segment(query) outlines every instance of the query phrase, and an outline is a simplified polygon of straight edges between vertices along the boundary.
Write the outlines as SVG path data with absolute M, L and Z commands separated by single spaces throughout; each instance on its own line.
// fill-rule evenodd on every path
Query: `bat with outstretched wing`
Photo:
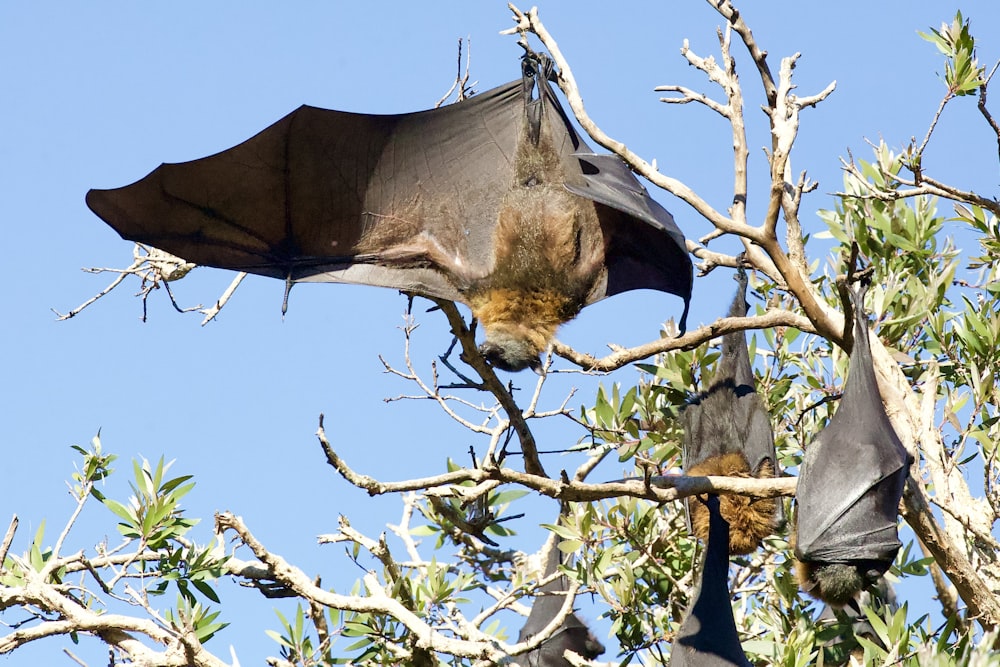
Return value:
M 897 536 L 898 507 L 912 460 L 893 428 L 884 409 L 873 366 L 863 299 L 867 288 L 860 286 L 851 292 L 854 309 L 853 346 L 850 356 L 850 370 L 838 409 L 827 425 L 808 445 L 800 469 L 796 498 L 796 528 L 795 555 L 798 561 L 796 569 L 802 590 L 832 605 L 842 606 L 867 586 L 875 582 L 890 567 L 901 544 Z
M 571 664 L 564 656 L 564 652 L 568 649 L 587 659 L 594 659 L 604 653 L 605 649 L 575 612 L 571 612 L 565 619 L 555 633 L 533 650 L 517 658 L 518 662 L 525 667 L 563 667 Z M 567 585 L 564 575 L 539 588 L 526 622 L 519 634 L 518 641 L 523 642 L 545 629 L 552 620 L 556 618 L 564 605 Z M 546 560 L 543 577 L 556 572 L 561 561 L 558 546 L 551 543 Z
M 683 410 L 682 419 L 684 428 L 683 459 L 685 475 L 705 475 L 774 477 L 779 469 L 768 411 L 756 389 L 745 335 L 742 331 L 724 334 L 721 357 L 715 374 L 705 391 L 698 394 Z M 730 554 L 746 554 L 756 549 L 764 537 L 773 533 L 783 519 L 782 504 L 776 499 L 727 494 L 719 500 L 721 514 L 729 524 Z M 709 513 L 704 503 L 690 497 L 685 503 L 692 532 L 704 541 L 709 531 Z M 748 277 L 741 267 L 735 276 L 739 286 L 729 313 L 733 317 L 744 317 L 748 311 L 746 293 Z
M 683 327 L 692 288 L 692 267 L 683 236 L 668 211 L 654 201 L 621 160 L 614 156 L 594 154 L 573 128 L 548 83 L 552 68 L 546 58 L 525 56 L 522 78 L 440 109 L 395 115 L 359 114 L 302 106 L 240 145 L 192 162 L 162 165 L 137 182 L 117 189 L 89 191 L 86 204 L 124 238 L 157 247 L 196 264 L 249 272 L 289 281 L 346 282 L 386 287 L 466 303 L 486 331 L 482 352 L 497 367 L 511 371 L 535 367 L 559 325 L 575 317 L 584 306 L 624 291 L 648 287 L 684 298 Z
M 698 590 L 672 644 L 669 667 L 725 667 L 729 666 L 750 667 L 750 663 L 743 651 L 733 615 L 731 598 L 728 586 L 730 527 L 720 511 L 720 498 L 713 494 L 703 498 L 693 498 L 691 502 L 704 505 L 704 510 L 708 518 L 707 546 Z

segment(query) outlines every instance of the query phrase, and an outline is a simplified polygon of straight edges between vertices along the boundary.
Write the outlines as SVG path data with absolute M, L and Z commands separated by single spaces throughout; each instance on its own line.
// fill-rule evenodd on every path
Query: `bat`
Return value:
M 729 558 L 727 546 L 730 542 L 730 527 L 721 512 L 721 501 L 717 495 L 711 494 L 704 498 L 695 498 L 692 503 L 702 504 L 709 519 L 705 557 L 698 590 L 686 616 L 680 627 L 672 645 L 669 663 L 670 667 L 721 667 L 734 665 L 744 667 L 751 666 L 742 648 L 732 611 L 732 604 L 728 586 Z
M 883 406 L 873 366 L 866 317 L 863 307 L 866 286 L 850 291 L 854 307 L 853 348 L 850 354 L 850 370 L 838 409 L 824 429 L 819 432 L 806 449 L 800 470 L 796 496 L 797 535 L 795 541 L 796 570 L 800 585 L 807 593 L 833 606 L 843 606 L 867 586 L 873 584 L 890 567 L 901 544 L 897 533 L 898 507 L 912 458 L 893 429 Z
M 594 636 L 586 625 L 576 614 L 571 612 L 556 632 L 534 650 L 524 654 L 522 665 L 526 667 L 558 667 L 567 666 L 571 664 L 564 656 L 564 652 L 568 649 L 589 660 L 594 659 L 604 653 L 605 647 Z M 565 601 L 565 595 L 559 595 L 567 590 L 567 583 L 564 577 L 558 577 L 552 582 L 539 588 L 540 595 L 535 598 L 526 622 L 519 634 L 518 641 L 523 643 L 545 628 L 559 613 Z M 547 576 L 556 572 L 560 563 L 560 552 L 554 543 L 549 550 L 543 576 Z
M 779 469 L 768 411 L 756 389 L 744 332 L 734 332 L 723 335 L 721 357 L 715 374 L 706 390 L 698 394 L 683 410 L 683 463 L 686 475 L 719 475 L 749 477 L 774 477 Z M 783 520 L 783 509 L 779 500 L 773 498 L 759 499 L 726 493 L 719 501 L 721 514 L 729 525 L 730 554 L 746 554 L 755 550 L 763 538 L 775 531 Z M 704 503 L 687 499 L 685 504 L 691 531 L 704 541 L 709 533 L 709 513 Z M 729 312 L 729 316 L 742 317 L 748 312 L 746 293 L 748 278 L 741 267 L 735 276 L 739 286 Z
M 652 198 L 617 156 L 595 154 L 573 128 L 548 83 L 553 68 L 548 58 L 525 56 L 520 79 L 440 109 L 393 115 L 360 114 L 302 106 L 241 144 L 211 156 L 189 162 L 161 165 L 136 183 L 116 189 L 88 191 L 89 208 L 125 238 L 153 246 L 197 264 L 254 273 L 295 282 L 345 282 L 387 287 L 467 304 L 486 333 L 480 351 L 496 367 L 511 371 L 540 367 L 539 359 L 560 326 L 599 299 L 643 287 L 678 295 L 685 301 L 680 323 L 683 332 L 694 273 L 683 235 L 668 212 Z

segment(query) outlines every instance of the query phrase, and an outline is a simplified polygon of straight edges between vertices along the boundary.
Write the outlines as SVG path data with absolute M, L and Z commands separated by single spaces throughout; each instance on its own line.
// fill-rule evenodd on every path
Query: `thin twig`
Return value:
M 19 519 L 15 513 L 12 517 L 2 543 L 0 543 L 0 571 L 4 571 L 4 563 L 19 523 Z

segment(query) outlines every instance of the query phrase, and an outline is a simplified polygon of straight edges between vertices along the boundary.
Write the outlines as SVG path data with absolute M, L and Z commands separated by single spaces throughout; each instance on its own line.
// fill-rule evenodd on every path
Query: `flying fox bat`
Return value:
M 773 434 L 767 410 L 755 387 L 754 377 L 744 332 L 734 332 L 723 335 L 722 352 L 716 373 L 708 387 L 686 406 L 682 414 L 684 428 L 683 455 L 684 470 L 687 475 L 712 475 L 774 477 L 778 469 Z M 756 549 L 763 538 L 775 531 L 784 516 L 781 502 L 774 498 L 758 499 L 728 493 L 719 500 L 722 515 L 729 525 L 730 554 L 747 554 Z M 704 541 L 709 532 L 709 513 L 704 503 L 688 499 L 686 505 L 692 532 Z M 746 293 L 748 278 L 741 267 L 736 276 L 739 287 L 730 309 L 729 316 L 742 317 L 748 312 Z
M 593 660 L 605 652 L 605 647 L 597 640 L 583 621 L 574 613 L 570 613 L 555 634 L 536 648 L 517 660 L 523 667 L 558 667 L 567 666 L 571 664 L 564 656 L 564 652 L 568 649 L 587 659 Z M 561 576 L 539 589 L 540 595 L 534 599 L 528 618 L 519 635 L 518 642 L 524 642 L 545 628 L 559 613 L 565 601 L 565 595 L 560 595 L 568 589 L 565 577 Z M 560 553 L 556 545 L 552 544 L 547 557 L 543 576 L 547 576 L 556 572 L 560 563 Z
M 540 366 L 539 358 L 561 324 L 575 317 L 584 306 L 625 291 L 647 287 L 684 298 L 683 331 L 694 275 L 683 236 L 669 213 L 651 197 L 619 158 L 594 154 L 573 128 L 548 83 L 552 65 L 544 58 L 525 56 L 522 78 L 440 109 L 395 115 L 359 114 L 302 106 L 239 146 L 190 162 L 161 165 L 141 180 L 119 189 L 89 191 L 86 204 L 124 238 L 157 247 L 193 263 L 271 276 L 292 282 L 343 282 L 382 286 L 467 304 L 486 332 L 481 351 L 494 366 L 511 371 Z
M 729 558 L 727 546 L 730 542 L 730 527 L 720 511 L 720 498 L 711 493 L 705 498 L 693 498 L 692 503 L 704 504 L 704 512 L 708 518 L 707 547 L 698 591 L 672 645 L 669 663 L 670 667 L 717 667 L 734 666 L 747 667 L 751 665 L 742 648 L 732 611 L 732 604 L 728 586 Z
M 850 370 L 838 409 L 824 429 L 818 433 L 807 448 L 800 470 L 796 496 L 796 569 L 800 584 L 807 593 L 835 606 L 843 606 L 863 589 L 876 581 L 888 569 L 901 545 L 897 534 L 898 506 L 912 459 L 894 430 L 884 409 L 874 371 L 863 301 L 867 286 L 850 291 L 854 307 L 853 335 L 854 342 L 850 357 Z

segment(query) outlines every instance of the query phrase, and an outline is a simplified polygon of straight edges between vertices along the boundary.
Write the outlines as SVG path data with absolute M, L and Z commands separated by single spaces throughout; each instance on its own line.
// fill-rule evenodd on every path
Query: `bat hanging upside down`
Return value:
M 683 409 L 682 418 L 684 427 L 683 462 L 685 473 L 690 476 L 715 475 L 766 478 L 781 475 L 768 411 L 756 388 L 745 335 L 741 330 L 723 335 L 721 357 L 715 374 L 705 391 L 701 392 Z M 726 494 L 716 501 L 723 518 L 729 524 L 730 554 L 747 554 L 757 549 L 763 539 L 780 527 L 784 519 L 783 506 L 778 499 Z M 710 521 L 706 502 L 689 497 L 685 504 L 692 532 L 703 541 L 708 538 Z M 728 316 L 744 318 L 749 308 L 745 297 L 749 278 L 741 267 L 736 276 L 739 287 Z
M 800 584 L 806 592 L 834 606 L 843 606 L 888 570 L 901 546 L 897 533 L 898 507 L 913 459 L 896 434 L 884 408 L 874 370 L 863 300 L 867 285 L 850 291 L 854 307 L 853 346 L 850 356 L 849 373 L 838 409 L 824 429 L 818 433 L 806 449 L 800 469 L 796 495 L 796 530 L 794 550 L 797 561 L 796 571 Z
M 685 302 L 682 331 L 692 288 L 692 266 L 680 229 L 616 156 L 594 154 L 576 133 L 547 82 L 552 68 L 545 58 L 525 56 L 522 78 L 441 109 L 396 115 L 359 114 L 302 106 L 242 144 L 197 161 L 162 165 L 135 184 L 112 190 L 90 190 L 86 204 L 124 238 L 154 246 L 197 264 L 266 275 L 292 282 L 345 282 L 381 286 L 466 303 L 485 330 L 484 354 L 493 365 L 510 371 L 539 367 L 539 358 L 561 324 L 575 317 L 584 306 L 629 289 L 650 288 L 680 296 Z

